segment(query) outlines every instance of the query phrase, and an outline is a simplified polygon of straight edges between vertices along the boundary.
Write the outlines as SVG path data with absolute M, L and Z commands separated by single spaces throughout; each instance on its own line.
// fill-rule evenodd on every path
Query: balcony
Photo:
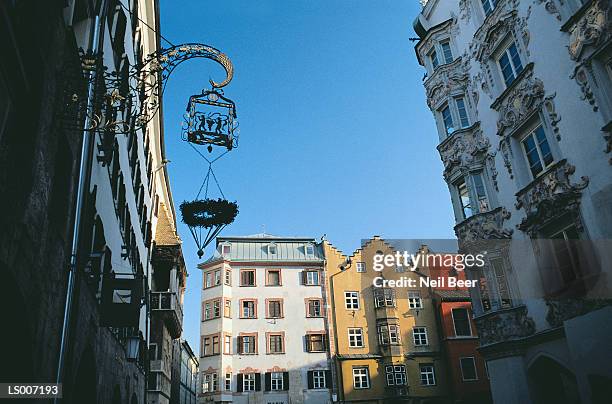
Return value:
M 527 316 L 527 307 L 523 305 L 516 307 L 489 312 L 474 319 L 477 327 L 480 340 L 481 347 L 502 342 L 511 342 L 511 340 L 521 339 L 535 333 L 535 323 L 531 317 Z
M 511 239 L 513 230 L 504 227 L 504 222 L 508 220 L 512 214 L 503 207 L 499 207 L 490 211 L 473 215 L 455 226 L 455 232 L 460 243 L 460 247 L 464 247 L 469 244 L 473 244 L 479 241 L 490 240 L 498 240 Z
M 167 326 L 170 334 L 173 339 L 179 338 L 182 332 L 183 311 L 176 292 L 151 292 L 150 299 L 150 308 L 153 315 L 160 315 L 163 319 Z

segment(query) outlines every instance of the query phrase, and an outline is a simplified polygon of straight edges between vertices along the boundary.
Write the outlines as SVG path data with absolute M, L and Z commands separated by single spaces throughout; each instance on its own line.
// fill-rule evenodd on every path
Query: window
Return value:
M 255 334 L 253 335 L 242 335 L 238 337 L 239 347 L 239 354 L 257 354 L 257 335 Z
M 560 274 L 563 282 L 563 286 L 567 286 L 580 277 L 582 272 L 580 261 L 579 240 L 580 238 L 579 233 L 575 225 L 570 225 L 562 230 L 545 234 L 550 240 L 551 249 L 554 266 Z
M 425 327 L 414 327 L 413 330 L 413 337 L 414 345 L 417 346 L 421 346 L 428 345 L 427 332 Z
M 489 261 L 496 283 L 502 309 L 503 308 L 508 308 L 512 306 L 512 302 L 510 292 L 510 290 L 506 276 L 506 272 L 503 258 L 496 257 L 498 258 L 491 258 Z
M 231 300 L 227 299 L 225 299 L 224 304 L 224 317 L 229 318 L 231 318 Z
M 348 328 L 349 347 L 354 348 L 360 348 L 364 347 L 363 335 L 363 331 L 362 328 Z
M 452 311 L 453 322 L 456 336 L 471 336 L 471 331 L 468 310 L 464 308 L 453 308 Z
M 461 128 L 465 128 L 470 126 L 469 118 L 468 117 L 467 110 L 465 105 L 465 101 L 463 97 L 459 97 L 454 99 L 457 107 L 457 111 L 459 116 L 459 121 L 461 125 Z
M 306 335 L 307 349 L 308 352 L 322 352 L 326 351 L 325 342 L 325 334 L 314 333 Z
M 406 375 L 405 365 L 385 365 L 385 371 L 387 386 L 401 386 L 406 385 L 407 380 Z
M 481 0 L 481 1 L 483 8 L 484 11 L 487 16 L 494 10 L 497 4 L 498 0 Z
M 449 135 L 455 130 L 451 110 L 448 104 L 445 104 L 440 111 L 446 132 L 447 135 Z
M 284 377 L 282 372 L 272 372 L 270 375 L 270 388 L 273 392 L 274 391 L 284 390 L 283 385 L 283 381 Z
M 364 389 L 369 388 L 369 372 L 368 367 L 353 367 L 353 385 L 355 389 Z
M 218 375 L 215 373 L 206 373 L 208 374 L 204 374 L 204 376 L 202 386 L 202 392 L 206 393 L 209 392 L 213 392 L 218 390 Z
M 255 318 L 257 317 L 256 310 L 256 300 L 242 300 L 241 303 L 241 318 Z
M 395 324 L 381 324 L 377 326 L 378 337 L 380 345 L 395 345 L 399 344 L 400 340 L 400 335 L 399 326 Z
M 204 303 L 204 313 L 203 318 L 204 320 L 208 320 L 212 318 L 212 302 L 209 301 Z
M 444 41 L 440 43 L 440 45 L 442 49 L 444 58 L 444 62 L 447 64 L 453 62 L 453 56 L 449 41 Z
M 227 268 L 225 270 L 225 276 L 224 281 L 225 285 L 231 286 L 231 269 Z
M 508 86 L 516 79 L 519 74 L 523 69 L 522 65 L 516 44 L 512 42 L 509 47 L 504 50 L 501 55 L 498 59 L 498 63 L 502 73 L 505 84 Z
M 460 359 L 460 364 L 462 376 L 462 381 L 471 381 L 478 380 L 476 368 L 475 361 L 473 357 L 464 357 Z
M 231 254 L 231 245 L 229 244 L 224 244 L 226 245 L 222 245 L 222 255 L 226 256 Z
M 535 178 L 546 168 L 550 166 L 554 161 L 545 133 L 541 125 L 533 131 L 523 138 L 521 142 L 525 153 L 531 174 Z
M 322 312 L 321 307 L 322 303 L 321 299 L 308 299 L 307 302 L 307 317 L 320 317 L 322 316 Z
M 365 262 L 357 262 L 356 265 L 356 270 L 361 273 L 366 272 L 366 266 Z
M 280 286 L 281 284 L 281 270 L 279 269 L 267 269 L 266 272 L 266 286 Z
M 433 70 L 434 69 L 438 67 L 439 63 L 436 51 L 435 49 L 432 49 L 429 54 L 429 58 L 432 65 Z
M 220 285 L 221 283 L 221 272 L 220 270 L 216 270 L 215 272 L 214 270 L 214 285 Z
M 375 307 L 379 308 L 382 307 L 395 307 L 395 291 L 390 288 L 374 288 L 374 295 Z
M 423 307 L 421 296 L 419 291 L 409 291 L 408 294 L 408 298 L 409 308 L 412 309 L 422 309 Z
M 202 348 L 203 356 L 208 356 L 217 355 L 220 353 L 219 348 L 220 350 L 219 341 L 219 335 L 211 335 L 202 337 L 203 341 L 203 350 Z
M 313 256 L 314 254 L 314 246 L 312 245 L 306 245 L 305 248 L 305 255 L 308 256 Z
M 460 205 L 463 219 L 466 219 L 472 216 L 473 214 L 468 188 L 464 178 L 462 178 L 455 184 L 459 197 Z
M 326 382 L 326 371 L 322 370 L 316 370 L 314 371 L 310 371 L 310 376 L 312 380 L 312 388 L 315 389 L 324 389 L 327 387 Z
M 282 300 L 268 300 L 267 305 L 268 303 L 268 307 L 267 318 L 282 318 L 283 316 L 282 304 Z
M 436 384 L 435 379 L 435 373 L 433 364 L 421 364 L 420 367 L 420 384 L 424 386 L 431 386 Z
M 205 288 L 209 288 L 213 286 L 213 273 L 212 271 L 205 273 Z
M 250 391 L 255 391 L 256 383 L 256 374 L 254 373 L 243 374 L 243 391 L 247 392 Z
M 474 187 L 477 199 L 478 205 L 478 211 L 481 213 L 489 211 L 489 204 L 487 195 L 483 179 L 481 173 L 475 173 L 471 175 L 474 183 Z
M 359 308 L 359 292 L 353 291 L 347 291 L 349 292 L 345 292 L 345 306 L 347 310 L 358 310 Z
M 224 338 L 224 353 L 227 354 L 231 354 L 232 352 L 231 347 L 231 343 L 232 339 L 231 335 L 225 335 Z
M 256 274 L 254 269 L 244 269 L 240 270 L 240 286 L 256 286 Z
M 305 271 L 302 273 L 303 277 L 303 284 L 306 285 L 311 286 L 315 286 L 320 285 L 319 272 L 320 271 L 314 270 L 308 270 L 310 271 Z
M 232 374 L 230 373 L 226 373 L 225 376 L 225 390 L 227 391 L 231 391 Z
M 284 341 L 284 333 L 268 334 L 268 354 L 277 354 L 285 352 L 284 347 L 285 346 Z
M 271 244 L 267 246 L 267 251 L 269 255 L 276 255 L 277 253 L 277 246 L 275 244 Z

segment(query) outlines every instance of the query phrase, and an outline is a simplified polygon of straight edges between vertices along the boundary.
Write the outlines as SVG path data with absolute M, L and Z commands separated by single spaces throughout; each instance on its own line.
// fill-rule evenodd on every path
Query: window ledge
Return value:
M 496 110 L 507 96 L 515 89 L 525 76 L 526 76 L 533 71 L 534 64 L 535 63 L 531 62 L 524 67 L 524 68 L 515 79 L 494 101 L 490 106 L 490 108 Z

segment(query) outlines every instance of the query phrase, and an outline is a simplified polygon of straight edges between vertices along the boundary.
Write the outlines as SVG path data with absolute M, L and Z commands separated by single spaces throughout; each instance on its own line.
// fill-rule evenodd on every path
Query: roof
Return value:
M 247 236 L 230 236 L 218 237 L 216 242 L 217 248 L 213 256 L 203 263 L 204 264 L 221 260 L 234 261 L 257 261 L 268 262 L 272 261 L 285 262 L 306 262 L 321 263 L 324 259 L 324 252 L 321 244 L 311 237 L 283 237 L 270 235 L 264 233 Z M 222 245 L 231 245 L 230 252 L 222 255 Z M 313 246 L 314 254 L 306 254 L 306 246 Z M 276 246 L 276 254 L 269 250 L 269 246 Z
M 469 291 L 465 290 L 434 290 L 434 294 L 440 297 L 444 301 L 470 301 Z
M 159 216 L 156 228 L 155 237 L 155 241 L 156 245 L 161 246 L 170 246 L 181 245 L 181 240 L 177 233 L 175 228 L 170 220 L 169 213 L 164 203 L 160 203 Z

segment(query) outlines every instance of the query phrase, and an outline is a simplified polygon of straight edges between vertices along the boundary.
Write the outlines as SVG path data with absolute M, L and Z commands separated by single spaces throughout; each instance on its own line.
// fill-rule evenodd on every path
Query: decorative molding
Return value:
M 467 171 L 471 165 L 479 163 L 486 164 L 489 169 L 495 190 L 498 190 L 497 173 L 494 160 L 496 153 L 490 152 L 491 146 L 489 140 L 483 134 L 479 122 L 468 128 L 456 131 L 448 138 L 437 147 L 439 152 L 444 166 L 444 170 L 443 174 L 446 181 L 449 181 L 452 176 L 453 172 L 457 169 L 461 171 Z
M 459 13 L 460 19 L 464 21 L 469 22 L 471 17 L 470 2 L 470 0 L 459 0 Z
M 533 76 L 533 64 L 529 64 L 515 82 L 490 106 L 499 112 L 499 118 L 497 124 L 498 135 L 502 137 L 507 136 L 509 132 L 523 124 L 527 118 L 543 104 L 545 95 L 543 82 L 539 79 Z
M 547 322 L 553 327 L 561 327 L 565 321 L 575 317 L 581 316 L 588 313 L 610 305 L 612 305 L 612 299 L 585 299 L 573 298 L 571 299 L 546 299 L 545 303 L 548 307 L 548 311 L 546 315 Z
M 512 238 L 513 230 L 504 228 L 504 222 L 511 218 L 511 213 L 503 207 L 499 207 L 491 211 L 474 215 L 455 226 L 455 232 L 457 237 L 462 245 L 467 243 L 486 240 L 508 239 Z
M 577 61 L 581 59 L 582 54 L 586 47 L 592 46 L 596 47 L 611 37 L 610 20 L 608 14 L 610 10 L 609 0 L 594 0 L 591 4 L 583 13 L 581 17 L 569 28 L 570 38 L 568 49 L 571 59 Z
M 572 79 L 574 79 L 579 86 L 582 93 L 581 99 L 587 102 L 591 106 L 593 111 L 596 112 L 599 110 L 596 99 L 589 80 L 589 77 L 593 78 L 593 71 L 591 61 L 589 60 L 577 66 L 574 71 L 570 77 Z
M 544 7 L 547 12 L 554 16 L 559 21 L 563 20 L 561 14 L 554 1 L 555 0 L 536 0 L 538 4 L 543 4 L 544 2 Z
M 474 319 L 476 323 L 480 340 L 480 345 L 485 346 L 491 344 L 505 342 L 509 342 L 510 340 L 524 338 L 535 333 L 535 322 L 527 314 L 527 306 L 519 306 L 513 308 L 490 312 Z
M 425 81 L 424 85 L 426 90 L 427 104 L 432 111 L 434 110 L 439 103 L 453 92 L 458 92 L 465 93 L 468 85 L 468 76 L 467 71 L 461 57 L 456 59 L 451 63 L 445 65 L 439 66 L 429 78 Z
M 575 219 L 577 229 L 582 228 L 579 216 L 579 207 L 582 190 L 589 185 L 589 177 L 581 176 L 581 182 L 572 185 L 569 178 L 575 171 L 575 167 L 565 160 L 561 160 L 548 169 L 546 173 L 537 178 L 516 194 L 517 200 L 515 206 L 517 210 L 523 208 L 527 215 L 517 227 L 536 238 L 541 228 L 551 220 L 568 214 Z

